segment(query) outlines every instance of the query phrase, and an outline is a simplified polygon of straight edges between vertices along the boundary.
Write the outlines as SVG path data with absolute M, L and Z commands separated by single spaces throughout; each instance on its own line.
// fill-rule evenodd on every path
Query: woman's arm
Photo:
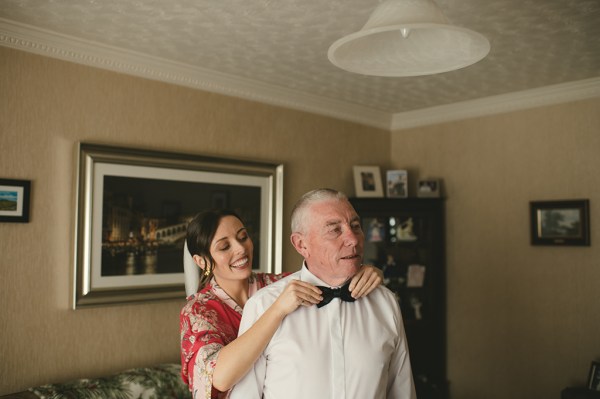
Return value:
M 300 306 L 311 306 L 317 303 L 322 299 L 320 290 L 308 283 L 297 280 L 292 280 L 278 298 L 265 312 L 250 329 L 220 350 L 213 375 L 213 387 L 223 392 L 228 390 L 247 373 L 263 351 L 285 317 Z
M 371 265 L 364 265 L 352 279 L 349 287 L 352 297 L 359 298 L 367 295 L 377 287 L 383 283 L 383 272 L 382 270 Z
M 229 344 L 222 348 L 219 354 L 213 375 L 213 387 L 223 392 L 228 390 L 247 373 L 268 343 L 286 315 L 296 310 L 298 306 L 311 306 L 318 303 L 322 299 L 320 291 L 312 285 L 298 280 L 292 280 L 279 297 L 265 312 L 250 329 Z M 353 297 L 359 298 L 367 295 L 383 282 L 383 271 L 371 265 L 365 265 L 352 279 L 350 287 Z

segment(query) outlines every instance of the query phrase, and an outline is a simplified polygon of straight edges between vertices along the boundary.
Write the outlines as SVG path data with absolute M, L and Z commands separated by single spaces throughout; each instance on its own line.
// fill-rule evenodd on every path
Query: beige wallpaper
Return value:
M 409 168 L 413 180 L 428 177 L 442 177 L 445 186 L 447 219 L 448 367 L 452 399 L 559 398 L 561 389 L 570 385 L 584 385 L 591 361 L 600 358 L 600 306 L 598 286 L 600 277 L 600 99 L 591 100 L 393 133 L 391 143 L 392 164 L 397 168 Z M 529 242 L 529 201 L 588 198 L 591 203 L 592 247 L 549 247 L 531 246 Z
M 18 391 L 37 384 L 103 374 L 131 367 L 178 360 L 179 344 L 178 314 L 184 300 L 138 305 L 117 306 L 73 311 L 70 307 L 74 209 L 75 146 L 78 141 L 284 162 L 284 218 L 288 219 L 292 204 L 302 193 L 318 186 L 333 186 L 353 194 L 351 165 L 365 163 L 387 163 L 390 133 L 305 113 L 287 110 L 104 71 L 0 47 L 0 177 L 32 180 L 31 222 L 27 224 L 0 224 L 0 394 Z M 294 272 L 301 262 L 286 239 L 284 246 L 284 268 Z M 289 228 L 285 224 L 284 237 L 289 237 Z
M 292 203 L 300 194 L 317 186 L 335 186 L 352 194 L 351 165 L 376 164 L 386 168 L 409 168 L 411 181 L 421 177 L 443 177 L 447 198 L 448 312 L 448 369 L 453 399 L 558 397 L 563 386 L 584 383 L 591 359 L 600 357 L 600 325 L 597 283 L 600 279 L 598 244 L 588 248 L 533 247 L 529 245 L 528 201 L 540 199 L 590 198 L 592 209 L 592 243 L 599 227 L 600 182 L 596 171 L 600 170 L 600 99 L 391 133 L 349 123 L 90 68 L 0 47 L 0 177 L 33 180 L 31 223 L 0 225 L 0 395 L 43 383 L 104 374 L 130 367 L 178 360 L 178 312 L 184 300 L 78 310 L 70 310 L 74 202 L 75 150 L 78 141 L 284 162 L 284 218 L 288 218 Z M 297 270 L 299 259 L 286 241 L 284 245 L 285 270 Z

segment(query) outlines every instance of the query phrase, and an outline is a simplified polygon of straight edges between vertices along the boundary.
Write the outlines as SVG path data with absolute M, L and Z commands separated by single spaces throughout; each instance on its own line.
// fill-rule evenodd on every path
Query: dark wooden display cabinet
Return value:
M 448 383 L 446 377 L 446 339 L 445 316 L 446 311 L 445 280 L 445 262 L 444 215 L 443 198 L 408 198 L 404 199 L 382 198 L 350 198 L 351 202 L 360 216 L 365 236 L 364 261 L 383 269 L 386 286 L 396 294 L 402 311 L 418 399 L 444 399 L 448 397 Z

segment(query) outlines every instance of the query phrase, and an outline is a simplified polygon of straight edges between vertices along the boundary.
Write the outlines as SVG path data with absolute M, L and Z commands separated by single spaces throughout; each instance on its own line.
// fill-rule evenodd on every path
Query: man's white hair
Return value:
M 307 213 L 308 209 L 314 204 L 320 202 L 332 200 L 344 201 L 348 201 L 347 196 L 342 192 L 328 188 L 319 188 L 305 193 L 296 203 L 292 211 L 291 220 L 291 227 L 292 233 L 306 233 L 306 224 L 308 216 Z

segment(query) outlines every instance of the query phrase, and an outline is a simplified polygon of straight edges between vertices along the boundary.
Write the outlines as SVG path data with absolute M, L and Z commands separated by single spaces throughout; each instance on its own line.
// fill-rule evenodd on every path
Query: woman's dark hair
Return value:
M 210 245 L 215 235 L 217 229 L 222 218 L 226 216 L 233 216 L 244 222 L 234 211 L 225 209 L 216 209 L 214 210 L 206 210 L 196 215 L 188 224 L 186 239 L 188 250 L 192 256 L 197 255 L 203 257 L 207 263 L 204 270 L 209 270 L 208 275 L 203 272 L 201 273 L 199 287 L 203 287 L 212 277 L 214 265 L 214 260 L 210 253 Z

